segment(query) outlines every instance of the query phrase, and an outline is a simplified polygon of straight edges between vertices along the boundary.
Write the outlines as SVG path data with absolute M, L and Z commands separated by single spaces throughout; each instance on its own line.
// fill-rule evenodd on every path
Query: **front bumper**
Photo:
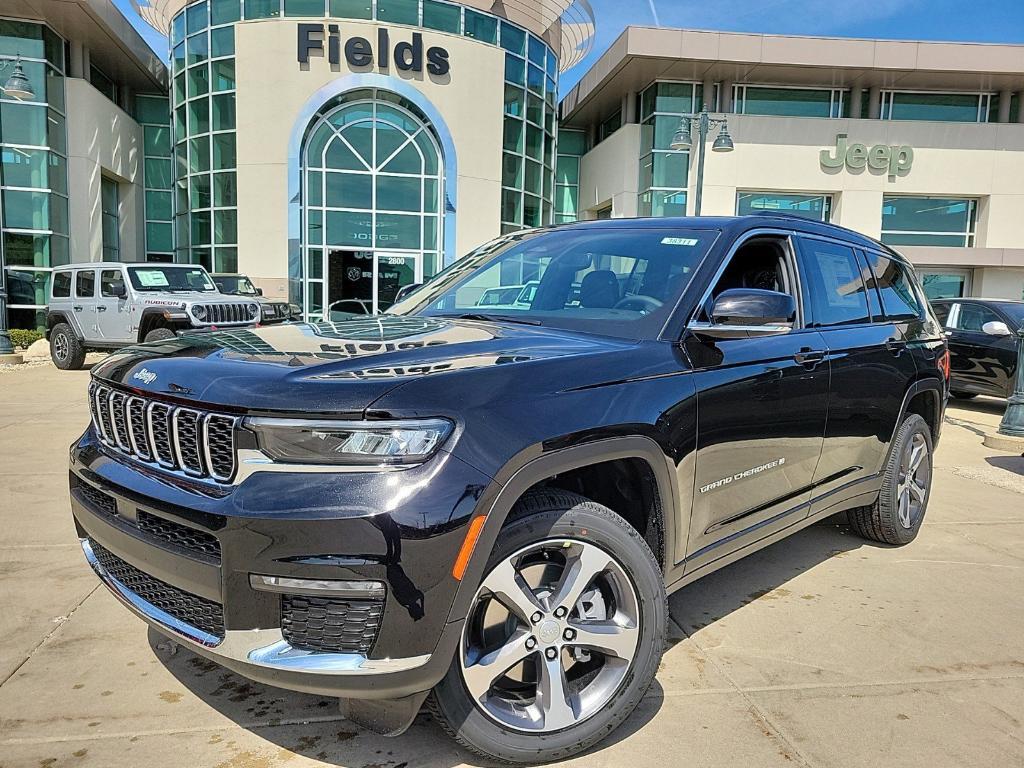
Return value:
M 85 556 L 102 581 L 120 601 L 164 635 L 249 678 L 280 687 L 343 698 L 399 698 L 431 689 L 445 674 L 461 634 L 462 620 L 448 620 L 458 587 L 450 572 L 476 499 L 488 478 L 447 454 L 426 465 L 395 474 L 255 472 L 227 493 L 207 494 L 187 482 L 111 453 L 88 432 L 71 447 L 71 505 Z M 363 613 L 349 611 L 341 628 L 326 626 L 311 646 L 294 628 L 297 615 L 310 627 L 317 625 L 314 611 L 279 593 L 254 588 L 249 578 L 255 574 L 314 580 L 376 580 L 387 587 L 372 626 L 358 649 L 323 648 L 339 639 L 331 631 L 360 633 L 350 625 Z M 328 604 L 319 616 L 329 621 L 336 604 Z M 204 620 L 196 620 L 198 606 L 207 612 Z

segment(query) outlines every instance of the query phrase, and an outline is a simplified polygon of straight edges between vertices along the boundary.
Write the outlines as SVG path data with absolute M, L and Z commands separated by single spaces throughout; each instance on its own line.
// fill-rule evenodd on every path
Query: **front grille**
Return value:
M 116 556 L 90 538 L 90 545 L 94 555 L 106 573 L 134 594 L 180 621 L 218 638 L 224 638 L 223 608 L 220 604 L 185 591 L 166 583 L 147 574 Z
M 252 313 L 251 308 L 248 304 L 230 303 L 218 303 L 214 304 L 202 304 L 206 314 L 201 321 L 207 324 L 218 325 L 248 323 L 258 320 L 259 307 L 256 313 Z
M 74 486 L 79 495 L 85 501 L 95 510 L 111 517 L 116 517 L 118 514 L 116 500 L 111 496 L 98 489 L 84 483 L 80 483 Z
M 137 526 L 140 531 L 152 537 L 189 552 L 198 554 L 219 563 L 221 556 L 220 544 L 217 538 L 213 535 L 152 514 L 141 510 L 137 510 Z
M 235 440 L 236 417 L 169 405 L 165 403 L 131 395 L 94 382 L 90 386 L 90 403 L 94 427 L 102 442 L 109 447 L 144 462 L 154 462 L 165 468 L 179 470 L 198 478 L 211 478 L 220 482 L 229 482 L 234 475 L 236 467 Z
M 295 648 L 320 652 L 368 654 L 375 642 L 383 614 L 384 600 L 355 600 L 286 594 L 282 596 L 282 634 L 286 641 Z

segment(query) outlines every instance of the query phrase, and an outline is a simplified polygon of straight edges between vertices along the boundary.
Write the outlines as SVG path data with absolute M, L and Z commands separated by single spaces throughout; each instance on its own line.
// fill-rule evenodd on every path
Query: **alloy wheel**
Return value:
M 551 539 L 525 547 L 499 563 L 487 574 L 476 596 L 465 628 L 460 656 L 463 681 L 473 701 L 488 716 L 507 728 L 531 732 L 552 732 L 575 725 L 600 711 L 614 696 L 627 677 L 636 652 L 640 633 L 640 605 L 633 583 L 614 557 L 594 544 L 572 539 Z
M 900 523 L 905 529 L 911 529 L 923 512 L 930 484 L 931 465 L 928 459 L 928 446 L 923 434 L 917 431 L 905 447 L 901 458 L 897 491 L 897 516 Z
M 67 359 L 69 354 L 69 341 L 65 334 L 59 332 L 54 339 L 54 345 L 55 355 L 58 360 L 63 361 Z

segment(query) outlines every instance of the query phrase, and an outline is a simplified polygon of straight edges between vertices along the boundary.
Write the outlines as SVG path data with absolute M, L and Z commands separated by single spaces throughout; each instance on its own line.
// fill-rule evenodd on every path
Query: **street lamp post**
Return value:
M 1024 325 L 1017 330 L 1017 354 L 1016 381 L 1014 391 L 1007 401 L 1007 406 L 999 426 L 998 433 L 1006 436 L 1024 438 Z
M 698 156 L 698 169 L 694 215 L 699 216 L 701 212 L 704 166 L 705 146 L 709 131 L 714 126 L 721 126 L 712 146 L 712 152 L 731 152 L 734 148 L 734 143 L 728 129 L 726 117 L 714 117 L 708 112 L 706 103 L 698 114 L 684 115 L 670 145 L 673 150 L 689 150 L 693 143 L 691 132 L 691 124 L 696 124 L 698 132 L 699 151 Z
M 12 62 L 0 63 L 0 73 L 13 65 L 13 70 L 6 82 L 0 89 L 4 94 L 19 100 L 35 98 L 35 92 L 23 69 L 20 55 Z M 14 355 L 14 349 L 10 340 L 7 322 L 7 285 L 5 255 L 3 245 L 0 241 L 0 356 Z

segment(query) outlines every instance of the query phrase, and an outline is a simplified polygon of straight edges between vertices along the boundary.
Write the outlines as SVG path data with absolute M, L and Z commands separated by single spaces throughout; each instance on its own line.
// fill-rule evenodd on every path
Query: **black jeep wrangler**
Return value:
M 193 335 L 118 351 L 92 370 L 92 424 L 70 450 L 72 507 L 85 556 L 115 595 L 159 631 L 232 670 L 268 684 L 340 697 L 348 717 L 386 734 L 402 733 L 425 701 L 446 731 L 479 755 L 511 762 L 542 762 L 575 754 L 605 737 L 630 714 L 653 680 L 664 646 L 668 593 L 818 520 L 845 511 L 856 533 L 895 546 L 914 540 L 925 514 L 949 381 L 946 342 L 908 262 L 883 244 L 838 227 L 779 216 L 594 221 L 506 236 L 465 257 L 377 317 Z M 481 305 L 489 290 L 537 282 L 529 302 Z

